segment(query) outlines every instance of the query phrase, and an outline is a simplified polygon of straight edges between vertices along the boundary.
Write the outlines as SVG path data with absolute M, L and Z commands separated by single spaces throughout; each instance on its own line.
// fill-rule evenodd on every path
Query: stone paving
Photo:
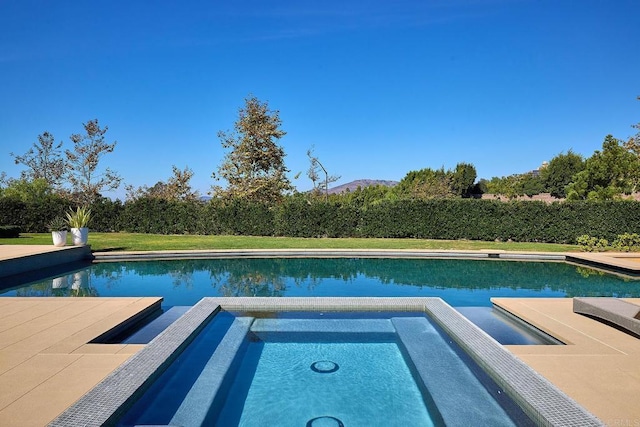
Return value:
M 640 426 L 640 339 L 590 318 L 573 312 L 573 300 L 569 298 L 493 298 L 493 303 L 567 344 L 558 346 L 504 346 L 509 350 L 608 425 L 615 426 Z M 625 299 L 629 302 L 640 306 L 640 298 Z
M 0 298 L 0 426 L 42 426 L 48 423 L 92 388 L 133 354 L 142 349 L 144 345 L 100 344 L 90 344 L 89 342 L 140 312 L 159 307 L 162 298 L 51 298 Z

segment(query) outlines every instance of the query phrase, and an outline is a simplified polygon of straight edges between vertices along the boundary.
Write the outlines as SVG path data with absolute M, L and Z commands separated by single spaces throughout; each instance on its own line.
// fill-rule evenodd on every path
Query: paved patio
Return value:
M 573 312 L 572 298 L 493 298 L 493 303 L 562 341 L 567 345 L 560 346 L 505 346 L 514 354 L 607 424 L 613 426 L 640 426 L 640 339 L 590 318 Z M 640 298 L 623 299 L 640 306 Z
M 139 313 L 159 306 L 162 298 L 0 298 L 0 426 L 44 426 L 88 391 L 133 354 L 141 349 L 144 345 L 104 344 L 89 344 L 90 341 Z

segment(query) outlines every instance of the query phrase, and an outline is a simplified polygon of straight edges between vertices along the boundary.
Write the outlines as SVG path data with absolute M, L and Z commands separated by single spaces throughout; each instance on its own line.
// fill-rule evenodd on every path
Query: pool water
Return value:
M 380 297 L 399 296 L 440 297 L 454 307 L 491 307 L 491 297 L 563 297 L 588 296 L 640 297 L 640 288 L 637 281 L 583 267 L 553 262 L 530 262 L 495 260 L 387 259 L 336 258 L 332 259 L 288 259 L 284 258 L 254 259 L 231 259 L 144 261 L 97 263 L 70 273 L 30 283 L 22 283 L 10 289 L 0 290 L 1 296 L 163 296 L 163 307 L 192 306 L 202 298 L 209 296 L 351 296 L 369 296 Z
M 144 425 L 291 426 L 412 426 L 457 425 L 528 426 L 532 424 L 517 405 L 453 343 L 449 337 L 423 314 L 412 313 L 376 314 L 342 314 L 268 313 L 268 317 L 256 318 L 221 311 L 212 320 L 119 421 L 120 426 Z
M 231 425 L 237 419 L 240 426 L 264 426 L 267 419 L 270 426 L 304 426 L 311 420 L 318 419 L 311 423 L 319 425 L 323 417 L 328 417 L 324 422 L 330 425 L 331 418 L 339 420 L 347 426 L 365 424 L 364 420 L 400 420 L 407 425 L 433 426 L 432 421 L 420 391 L 409 370 L 396 343 L 325 343 L 263 342 L 253 342 L 248 346 L 237 378 L 218 417 Z M 247 373 L 255 371 L 252 379 Z

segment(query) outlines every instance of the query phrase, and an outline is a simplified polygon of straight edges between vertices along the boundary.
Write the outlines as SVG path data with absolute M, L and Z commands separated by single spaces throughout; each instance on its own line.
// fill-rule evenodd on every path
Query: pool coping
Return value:
M 225 249 L 223 250 L 182 250 L 148 251 L 100 252 L 93 252 L 93 262 L 100 262 L 135 260 L 191 259 L 242 258 L 253 258 L 276 257 L 284 258 L 311 257 L 329 258 L 334 257 L 395 258 L 482 259 L 523 259 L 547 261 L 563 261 L 567 258 L 565 253 L 525 252 L 511 252 L 496 250 L 483 250 L 471 251 L 451 250 L 379 249 L 271 249 L 267 250 L 261 249 Z
M 294 249 L 226 249 L 222 250 L 177 250 L 153 251 L 93 252 L 93 262 L 141 261 L 183 259 L 257 258 L 336 258 L 340 257 L 381 258 L 434 259 L 492 259 L 497 260 L 563 262 L 576 265 L 583 265 L 602 270 L 612 274 L 620 274 L 631 279 L 640 280 L 640 263 L 628 260 L 640 256 L 636 253 L 629 253 L 607 252 L 603 253 L 565 252 L 541 252 L 507 251 L 490 249 L 482 250 L 444 250 L 388 249 Z
M 0 278 L 4 279 L 13 276 L 32 272 L 35 270 L 39 270 L 92 259 L 91 247 L 88 245 L 59 247 L 43 245 L 0 245 Z
M 125 405 L 130 398 L 138 396 L 172 360 L 175 355 L 194 338 L 209 318 L 221 310 L 238 311 L 404 311 L 425 312 L 457 342 L 523 409 L 532 420 L 539 425 L 566 426 L 604 425 L 601 421 L 481 330 L 438 297 L 353 298 L 321 297 L 278 298 L 260 297 L 211 297 L 203 299 L 143 349 L 127 361 L 52 422 L 50 426 L 98 426 L 113 423 L 128 409 Z

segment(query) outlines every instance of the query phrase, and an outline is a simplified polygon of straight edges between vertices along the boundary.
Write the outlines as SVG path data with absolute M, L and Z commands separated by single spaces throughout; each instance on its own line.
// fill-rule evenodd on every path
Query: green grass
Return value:
M 337 238 L 339 239 L 319 238 L 259 237 L 243 236 L 158 235 L 152 234 L 117 233 L 104 233 L 90 232 L 89 243 L 94 251 L 133 251 L 178 250 L 235 249 L 391 249 L 460 250 L 487 250 L 557 252 L 578 251 L 577 245 L 539 243 L 493 242 L 460 240 L 458 241 L 411 239 Z M 0 239 L 0 244 L 49 245 L 53 242 L 50 233 L 23 233 L 20 238 L 8 239 Z M 69 236 L 68 245 L 72 241 Z

